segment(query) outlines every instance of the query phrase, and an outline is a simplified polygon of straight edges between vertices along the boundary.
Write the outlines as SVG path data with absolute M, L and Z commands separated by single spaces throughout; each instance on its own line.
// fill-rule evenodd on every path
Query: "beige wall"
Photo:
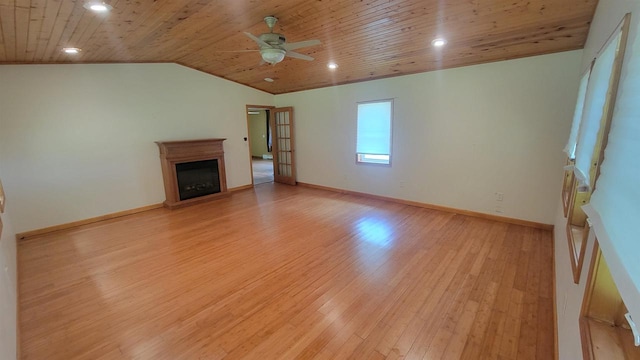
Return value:
M 16 303 L 17 299 L 16 254 L 16 242 L 12 224 L 9 217 L 15 198 L 11 193 L 6 193 L 8 200 L 4 213 L 0 215 L 3 224 L 3 228 L 0 240 L 0 360 L 11 360 L 16 359 L 16 318 L 17 308 Z M 0 171 L 0 179 L 4 179 L 5 173 Z
M 174 64 L 116 64 L 112 65 L 0 65 L 0 106 L 2 110 L 0 140 L 0 169 L 4 175 L 3 184 L 15 200 L 12 209 L 12 221 L 16 233 L 93 217 L 162 202 L 164 194 L 158 149 L 153 141 L 216 137 L 228 138 L 224 143 L 228 187 L 251 184 L 248 143 L 243 138 L 247 136 L 246 104 L 272 104 L 273 95 Z
M 267 147 L 267 143 L 266 110 L 260 110 L 258 115 L 249 115 L 249 132 L 251 143 L 251 155 L 254 156 L 262 157 L 263 154 L 270 154 Z
M 564 158 L 562 151 L 568 134 L 577 92 L 582 51 L 574 51 L 453 69 L 281 95 L 276 95 L 276 106 L 294 106 L 296 122 L 298 180 L 303 182 L 533 221 L 553 224 Z M 394 98 L 392 167 L 355 165 L 356 103 L 360 101 Z M 502 202 L 496 201 L 496 191 L 505 194 Z
M 638 104 L 638 83 L 630 80 L 639 78 L 640 68 L 640 4 L 637 0 L 600 0 L 592 23 L 582 59 L 581 72 L 585 70 L 613 32 L 626 13 L 632 12 L 630 34 L 624 60 L 616 106 L 630 110 L 625 104 Z M 558 317 L 559 353 L 561 360 L 571 360 L 582 359 L 581 344 L 578 329 L 578 321 L 594 239 L 592 233 L 587 246 L 586 259 L 579 285 L 573 284 L 566 234 L 564 230 L 566 221 L 559 206 L 555 223 L 555 237 L 556 285 Z M 621 254 L 605 253 L 603 248 L 603 254 L 610 267 L 615 280 L 623 296 L 630 295 L 640 296 L 640 291 L 630 280 L 629 274 L 621 273 L 619 263 L 620 255 L 637 264 L 638 254 L 634 253 Z M 618 110 L 616 108 L 608 146 L 616 146 L 615 128 L 624 125 L 616 121 L 638 121 L 638 116 L 616 117 Z M 607 163 L 617 163 L 615 153 L 605 152 L 602 177 L 598 181 L 607 181 L 609 186 L 615 186 L 615 181 L 623 179 L 605 176 Z M 638 309 L 638 304 L 635 300 L 629 307 Z M 630 274 L 637 279 L 640 274 Z M 558 183 L 563 179 L 559 176 Z M 637 166 L 637 162 L 631 165 Z

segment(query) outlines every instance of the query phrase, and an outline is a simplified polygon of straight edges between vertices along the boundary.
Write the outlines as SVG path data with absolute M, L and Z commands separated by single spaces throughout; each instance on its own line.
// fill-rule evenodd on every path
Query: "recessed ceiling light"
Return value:
M 65 47 L 67 48 L 63 48 L 62 51 L 67 54 L 73 55 L 78 54 L 81 50 L 82 49 L 71 47 Z
M 440 47 L 444 46 L 447 42 L 445 39 L 441 38 L 436 38 L 438 39 L 435 39 L 431 42 L 434 47 Z
M 269 79 L 268 77 L 263 79 L 267 82 L 274 82 L 274 79 L 270 78 Z
M 327 67 L 332 70 L 334 70 L 338 68 L 338 65 L 335 63 L 332 62 L 328 64 Z
M 103 2 L 99 2 L 96 1 L 92 2 L 88 2 L 84 4 L 84 8 L 91 10 L 95 12 L 104 12 L 108 11 L 112 9 L 112 6 Z

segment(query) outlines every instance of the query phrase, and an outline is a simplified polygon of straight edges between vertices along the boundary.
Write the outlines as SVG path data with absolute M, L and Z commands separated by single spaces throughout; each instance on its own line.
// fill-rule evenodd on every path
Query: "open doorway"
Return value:
M 257 107 L 247 106 L 247 120 L 251 161 L 253 184 L 256 185 L 274 181 L 274 173 L 272 147 L 272 135 L 269 122 L 270 108 L 262 107 Z

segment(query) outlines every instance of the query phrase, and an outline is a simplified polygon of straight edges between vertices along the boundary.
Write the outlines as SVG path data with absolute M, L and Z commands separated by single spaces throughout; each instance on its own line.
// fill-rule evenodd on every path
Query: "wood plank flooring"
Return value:
M 21 353 L 24 359 L 409 359 L 553 359 L 552 278 L 552 239 L 547 231 L 314 189 L 267 183 L 224 199 L 177 210 L 157 209 L 19 242 Z

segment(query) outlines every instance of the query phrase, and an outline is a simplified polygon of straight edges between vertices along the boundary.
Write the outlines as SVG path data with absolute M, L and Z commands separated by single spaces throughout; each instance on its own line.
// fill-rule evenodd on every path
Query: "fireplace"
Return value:
M 155 142 L 159 145 L 166 199 L 164 205 L 169 208 L 179 207 L 228 195 L 224 162 L 224 154 L 222 143 L 225 139 L 203 139 L 199 140 Z

